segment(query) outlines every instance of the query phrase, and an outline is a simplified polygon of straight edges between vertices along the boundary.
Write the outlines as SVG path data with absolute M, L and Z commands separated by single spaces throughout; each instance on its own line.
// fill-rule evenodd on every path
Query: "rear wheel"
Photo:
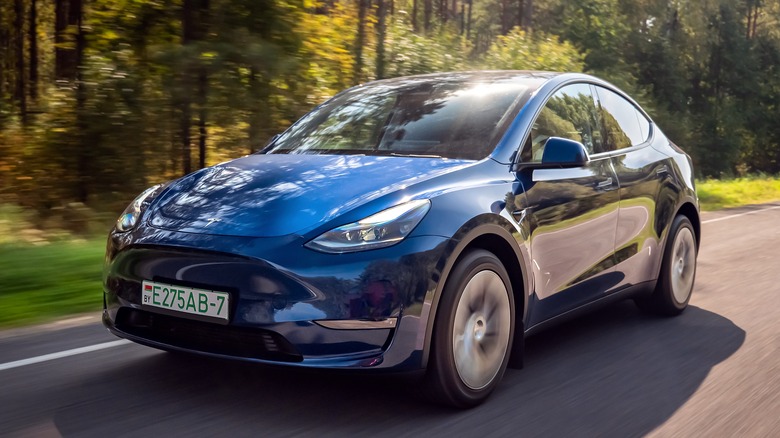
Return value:
M 652 295 L 637 299 L 636 302 L 641 309 L 668 316 L 678 315 L 687 307 L 694 285 L 696 269 L 697 247 L 694 229 L 689 219 L 679 214 L 674 220 L 670 232 L 668 242 L 664 251 L 664 257 L 659 278 L 655 289 Z
M 509 276 L 498 258 L 491 253 L 483 250 L 477 250 L 465 254 L 452 271 L 444 288 L 434 327 L 432 350 L 426 377 L 426 387 L 430 396 L 438 402 L 461 408 L 474 406 L 484 401 L 495 388 L 506 370 L 514 329 L 514 301 Z

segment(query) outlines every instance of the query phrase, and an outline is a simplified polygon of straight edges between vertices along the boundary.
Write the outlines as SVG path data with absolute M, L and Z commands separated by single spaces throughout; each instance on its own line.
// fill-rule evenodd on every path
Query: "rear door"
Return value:
M 602 135 L 606 149 L 610 151 L 611 159 L 620 187 L 620 204 L 616 235 L 616 253 L 617 271 L 623 275 L 621 286 L 635 285 L 655 279 L 660 268 L 661 234 L 662 227 L 658 218 L 670 216 L 668 212 L 660 211 L 659 205 L 674 205 L 674 201 L 658 203 L 659 197 L 666 195 L 675 199 L 676 194 L 663 189 L 670 175 L 668 157 L 650 146 L 652 140 L 651 123 L 631 102 L 616 92 L 599 86 L 595 86 L 599 116 L 602 124 Z
M 618 213 L 617 179 L 609 156 L 592 160 L 583 167 L 564 169 L 540 169 L 519 171 L 517 176 L 526 194 L 527 208 L 515 212 L 529 221 L 531 233 L 529 240 L 535 287 L 530 316 L 530 326 L 577 307 L 602 295 L 621 280 L 615 276 L 614 244 Z M 521 154 L 521 160 L 525 162 L 541 161 L 546 139 L 550 137 L 568 138 L 583 143 L 590 154 L 600 154 L 603 150 L 600 127 L 592 87 L 587 84 L 573 84 L 560 89 L 549 100 L 537 118 Z

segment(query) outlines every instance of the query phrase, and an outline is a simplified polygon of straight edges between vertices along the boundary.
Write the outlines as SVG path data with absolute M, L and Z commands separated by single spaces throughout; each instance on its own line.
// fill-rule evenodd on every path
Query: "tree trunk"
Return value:
M 65 42 L 64 37 L 67 26 L 68 6 L 68 0 L 55 0 L 55 75 L 56 79 L 66 79 L 66 51 L 62 46 Z
M 10 41 L 11 39 L 11 35 L 6 26 L 0 26 L 0 117 L 2 116 L 2 111 L 6 103 L 5 97 L 6 95 L 6 84 L 8 80 L 9 73 L 8 72 L 12 70 L 9 63 L 8 54 L 12 53 Z M 0 7 L 0 23 L 6 22 L 5 13 L 5 8 Z M 2 128 L 2 119 L 0 118 L 0 130 Z
M 248 129 L 249 148 L 248 153 L 252 154 L 260 149 L 259 128 L 258 117 L 255 100 L 257 83 L 256 76 L 256 71 L 254 67 L 250 67 L 248 81 L 248 93 L 249 97 L 248 118 L 249 118 Z
M 378 4 L 377 15 L 377 35 L 376 58 L 376 79 L 383 79 L 385 74 L 385 48 L 386 26 L 386 2 L 389 0 L 377 0 Z
M 270 97 L 270 86 L 267 78 L 257 76 L 261 74 L 252 66 L 249 73 L 249 83 L 248 92 L 249 100 L 248 115 L 249 121 L 248 125 L 249 149 L 250 154 L 261 150 L 267 141 L 270 134 L 271 116 L 268 110 L 262 111 L 259 104 L 263 104 L 268 102 Z
M 532 29 L 533 23 L 533 18 L 534 0 L 525 0 L 525 5 L 523 9 L 523 16 L 522 18 L 523 22 L 522 26 L 525 31 L 529 33 Z
M 208 30 L 209 0 L 184 0 L 182 6 L 182 14 L 181 18 L 182 28 L 181 42 L 184 49 L 185 58 L 181 71 L 177 102 L 179 107 L 180 123 L 180 134 L 182 162 L 182 170 L 185 175 L 192 171 L 192 132 L 193 102 L 191 96 L 195 90 L 195 104 L 198 116 L 198 150 L 199 154 L 198 163 L 201 168 L 205 167 L 207 134 L 207 102 L 208 80 L 207 70 L 201 63 L 196 45 L 194 50 L 192 44 L 205 40 Z
M 26 123 L 27 112 L 26 101 L 26 81 L 24 51 L 24 5 L 23 0 L 15 0 L 14 7 L 15 19 L 14 23 L 15 29 L 15 85 L 14 96 L 18 103 L 20 116 L 23 123 Z
M 412 17 L 411 15 L 412 23 L 412 27 L 414 32 L 418 32 L 419 30 L 417 18 L 418 12 L 418 0 L 413 0 L 412 9 Z
M 206 168 L 206 153 L 207 131 L 206 123 L 207 115 L 207 100 L 208 78 L 205 67 L 201 66 L 199 71 L 198 84 L 198 101 L 199 113 L 198 117 L 199 135 L 199 168 Z
M 37 34 L 37 0 L 30 0 L 30 8 L 28 28 L 29 54 L 29 94 L 32 100 L 36 100 L 38 96 L 38 57 Z
M 73 49 L 78 43 L 72 40 L 68 33 L 69 28 L 73 29 L 78 26 L 83 7 L 82 0 L 55 0 L 55 79 L 71 81 L 76 80 L 77 70 L 79 64 L 77 52 L 78 48 Z M 64 47 L 69 45 L 73 42 L 72 47 Z
M 501 11 L 500 15 L 501 29 L 501 34 L 507 34 L 511 26 L 510 13 L 510 0 L 501 0 Z
M 190 148 L 191 138 L 190 130 L 191 124 L 191 107 L 188 101 L 186 104 L 182 104 L 180 115 L 180 133 L 182 164 L 182 169 L 183 175 L 187 175 L 192 171 L 191 164 L 191 146 Z
M 86 45 L 83 22 L 83 0 L 71 0 L 70 5 L 69 15 L 76 27 L 75 49 L 72 54 L 72 59 L 76 85 L 76 105 L 77 149 L 77 168 L 78 176 L 77 199 L 84 204 L 88 201 L 90 183 L 92 179 L 92 149 L 87 145 L 85 133 L 88 129 L 86 117 L 86 86 L 82 71 L 79 67 L 83 64 L 83 57 Z
M 471 38 L 471 26 L 472 18 L 473 0 L 468 0 L 468 11 L 466 23 L 466 38 L 470 40 Z
M 209 82 L 207 68 L 199 59 L 198 72 L 198 108 L 199 112 L 198 116 L 199 138 L 199 168 L 206 168 L 206 163 L 207 124 L 207 95 Z M 210 8 L 209 0 L 200 0 L 198 11 L 197 39 L 203 41 L 207 38 L 210 22 L 209 20 Z
M 465 11 L 465 7 L 466 7 L 465 3 L 461 3 L 460 20 L 460 35 L 463 35 L 465 31 L 465 15 L 466 15 Z
M 191 78 L 191 60 L 187 59 L 181 73 L 182 79 L 180 82 L 181 90 L 179 90 L 180 122 L 180 133 L 182 164 L 182 171 L 184 175 L 188 174 L 192 171 L 191 162 L 191 120 L 192 122 L 190 91 L 192 83 Z M 186 47 L 191 44 L 193 39 L 194 27 L 193 12 L 195 0 L 184 0 L 182 7 L 182 33 L 181 44 Z
M 431 21 L 433 9 L 433 0 L 424 0 L 424 29 L 426 32 L 430 30 L 431 25 Z
M 524 14 L 525 6 L 525 0 L 518 0 L 517 4 L 518 8 L 517 22 L 516 25 L 524 29 L 525 29 L 524 17 L 525 13 Z
M 758 21 L 760 14 L 760 4 L 755 4 L 753 8 L 753 14 L 752 21 L 750 25 L 748 30 L 750 34 L 750 39 L 754 39 L 757 35 Z
M 368 0 L 358 0 L 359 9 L 358 10 L 358 25 L 355 43 L 355 60 L 353 70 L 353 84 L 357 85 L 362 82 L 363 56 L 363 50 L 365 42 L 365 32 L 366 18 L 368 7 Z

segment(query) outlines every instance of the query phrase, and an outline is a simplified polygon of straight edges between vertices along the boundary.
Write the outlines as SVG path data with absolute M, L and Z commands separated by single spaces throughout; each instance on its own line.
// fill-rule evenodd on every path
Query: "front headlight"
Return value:
M 116 229 L 121 232 L 125 232 L 130 230 L 135 227 L 144 207 L 144 203 L 151 195 L 159 193 L 164 186 L 165 185 L 159 184 L 149 188 L 144 191 L 125 209 L 116 222 Z
M 426 214 L 430 207 L 430 200 L 414 200 L 382 211 L 359 221 L 335 228 L 306 243 L 306 247 L 326 253 L 340 253 L 353 252 L 381 248 L 393 245 L 401 241 L 413 230 Z

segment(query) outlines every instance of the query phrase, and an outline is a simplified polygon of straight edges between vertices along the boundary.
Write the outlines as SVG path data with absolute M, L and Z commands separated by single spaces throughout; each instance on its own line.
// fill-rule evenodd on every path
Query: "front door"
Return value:
M 591 86 L 587 84 L 574 84 L 560 89 L 549 100 L 535 122 L 531 133 L 521 153 L 522 161 L 540 161 L 546 140 L 550 137 L 563 137 L 581 142 L 593 157 L 584 167 L 564 169 L 540 169 L 519 171 L 517 176 L 526 198 L 527 207 L 516 212 L 524 215 L 530 226 L 530 250 L 535 289 L 530 308 L 530 326 L 596 299 L 620 282 L 614 266 L 615 235 L 618 217 L 619 197 L 617 180 L 610 157 L 597 158 L 602 151 L 601 135 Z

